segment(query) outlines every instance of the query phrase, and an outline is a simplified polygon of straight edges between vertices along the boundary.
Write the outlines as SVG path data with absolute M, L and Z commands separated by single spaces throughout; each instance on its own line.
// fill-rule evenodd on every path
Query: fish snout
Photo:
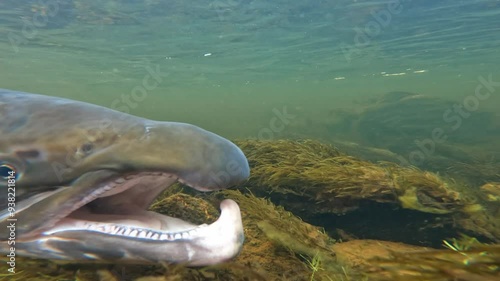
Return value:
M 198 166 L 194 170 L 188 169 L 186 174 L 181 174 L 181 181 L 201 191 L 210 191 L 223 189 L 240 184 L 247 180 L 250 174 L 250 170 L 248 161 L 241 149 L 232 142 L 217 135 L 208 132 L 207 141 L 203 142 L 202 147 L 198 152 L 193 151 L 193 159 L 202 158 L 193 166 Z
M 217 190 L 222 189 L 240 184 L 247 180 L 250 174 L 250 170 L 247 158 L 238 146 L 228 140 L 224 140 L 224 142 L 219 144 L 219 148 L 208 152 L 213 160 L 213 162 L 207 162 L 208 166 L 206 172 L 208 176 L 206 187 L 196 188 L 199 190 Z
M 218 135 L 190 124 L 180 123 L 165 122 L 162 124 L 156 124 L 150 132 L 151 136 L 161 137 L 163 144 L 156 146 L 163 148 L 159 155 L 163 155 L 163 163 L 172 168 L 179 178 L 179 181 L 201 191 L 210 191 L 223 189 L 243 183 L 250 176 L 250 170 L 248 161 L 241 149 L 230 141 Z

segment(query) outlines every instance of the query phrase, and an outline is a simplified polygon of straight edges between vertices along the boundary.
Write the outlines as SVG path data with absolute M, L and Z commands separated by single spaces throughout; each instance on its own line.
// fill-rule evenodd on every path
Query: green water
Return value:
M 351 155 L 374 161 L 391 161 L 432 171 L 478 191 L 486 182 L 500 182 L 500 0 L 490 0 L 215 0 L 0 0 L 0 88 L 63 97 L 93 103 L 151 119 L 192 123 L 230 139 L 315 139 L 332 144 Z M 397 209 L 397 202 L 372 204 L 351 216 L 328 215 L 320 218 L 314 224 L 349 230 L 360 233 L 360 238 L 376 238 L 441 246 L 442 239 L 478 227 L 480 236 L 495 228 L 494 219 L 498 211 L 497 204 L 484 221 L 479 217 L 463 228 L 457 228 L 458 223 L 432 221 L 437 215 Z M 419 199 L 425 203 L 429 196 L 424 191 Z M 437 235 L 424 238 L 428 232 Z M 322 204 L 308 200 L 307 204 Z
M 326 128 L 339 112 L 361 112 L 378 97 L 392 91 L 405 91 L 462 102 L 466 97 L 473 95 L 478 84 L 478 77 L 491 75 L 493 81 L 500 81 L 500 34 L 498 27 L 500 12 L 498 1 L 362 1 L 211 0 L 207 1 L 112 0 L 98 1 L 54 1 L 0 1 L 0 87 L 10 89 L 71 98 L 116 108 L 135 114 L 152 119 L 189 122 L 230 138 L 263 137 L 262 130 L 268 128 L 277 110 L 293 114 L 293 120 L 266 138 L 290 137 L 336 139 L 337 132 Z M 130 97 L 149 74 L 147 67 L 160 70 L 161 74 L 157 80 L 149 80 L 152 86 L 141 98 L 127 105 L 120 101 L 123 95 Z M 500 86 L 496 85 L 490 97 L 480 101 L 477 112 L 486 110 L 498 115 Z M 348 44 L 354 51 L 344 51 Z M 426 107 L 418 111 L 425 116 Z M 350 135 L 344 134 L 344 140 L 350 140 Z

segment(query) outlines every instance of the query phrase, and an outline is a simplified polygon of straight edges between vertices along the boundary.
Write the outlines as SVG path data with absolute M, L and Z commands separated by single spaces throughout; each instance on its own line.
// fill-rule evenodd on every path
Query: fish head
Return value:
M 243 242 L 243 231 L 238 205 L 232 200 L 221 201 L 221 217 L 211 225 L 196 226 L 188 222 L 147 211 L 148 207 L 164 189 L 176 182 L 180 182 L 200 191 L 220 190 L 242 183 L 248 178 L 250 171 L 247 159 L 241 150 L 229 140 L 193 125 L 183 123 L 155 121 L 137 117 L 95 105 L 53 97 L 0 90 L 0 135 L 0 178 L 0 187 L 9 187 L 9 182 L 15 181 L 15 215 L 9 209 L 9 194 L 3 193 L 0 197 L 0 227 L 8 227 L 11 216 L 16 218 L 18 254 L 32 257 L 74 260 L 142 262 L 181 262 L 190 265 L 203 265 L 216 263 L 234 257 L 239 251 Z M 7 251 L 8 233 L 1 235 L 0 251 Z

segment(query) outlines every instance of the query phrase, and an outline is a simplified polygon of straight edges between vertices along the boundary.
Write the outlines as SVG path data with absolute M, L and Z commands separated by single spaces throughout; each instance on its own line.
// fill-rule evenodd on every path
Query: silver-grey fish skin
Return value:
M 243 229 L 238 205 L 232 199 L 221 202 L 221 218 L 211 225 L 198 226 L 145 211 L 158 194 L 177 180 L 201 191 L 219 190 L 240 184 L 248 178 L 250 171 L 247 160 L 242 151 L 229 140 L 190 124 L 149 120 L 95 105 L 72 100 L 0 89 L 0 166 L 14 168 L 17 176 L 15 189 L 16 213 L 12 214 L 8 209 L 8 197 L 6 192 L 0 194 L 0 227 L 7 227 L 10 222 L 6 220 L 12 215 L 16 218 L 16 254 L 39 258 L 105 262 L 116 261 L 136 263 L 151 262 L 173 262 L 196 266 L 222 262 L 237 255 L 243 243 Z M 10 252 L 9 233 L 0 234 L 0 252 Z M 7 182 L 0 178 L 0 188 L 6 190 Z M 105 218 L 108 224 L 90 218 Z

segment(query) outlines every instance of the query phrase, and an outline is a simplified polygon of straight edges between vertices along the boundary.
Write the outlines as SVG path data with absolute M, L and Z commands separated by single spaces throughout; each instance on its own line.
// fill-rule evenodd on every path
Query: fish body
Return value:
M 223 189 L 242 183 L 250 176 L 248 162 L 241 150 L 229 140 L 190 124 L 155 121 L 134 116 L 96 105 L 67 99 L 0 89 L 0 220 L 0 228 L 10 230 L 0 232 L 0 253 L 9 255 L 14 251 L 18 256 L 76 261 L 148 263 L 165 262 L 198 266 L 214 264 L 233 258 L 239 253 L 244 239 L 240 211 L 235 201 L 227 200 L 221 201 L 221 215 L 217 221 L 209 225 L 197 225 L 146 210 L 153 201 L 165 188 L 178 181 L 201 191 L 209 191 Z

